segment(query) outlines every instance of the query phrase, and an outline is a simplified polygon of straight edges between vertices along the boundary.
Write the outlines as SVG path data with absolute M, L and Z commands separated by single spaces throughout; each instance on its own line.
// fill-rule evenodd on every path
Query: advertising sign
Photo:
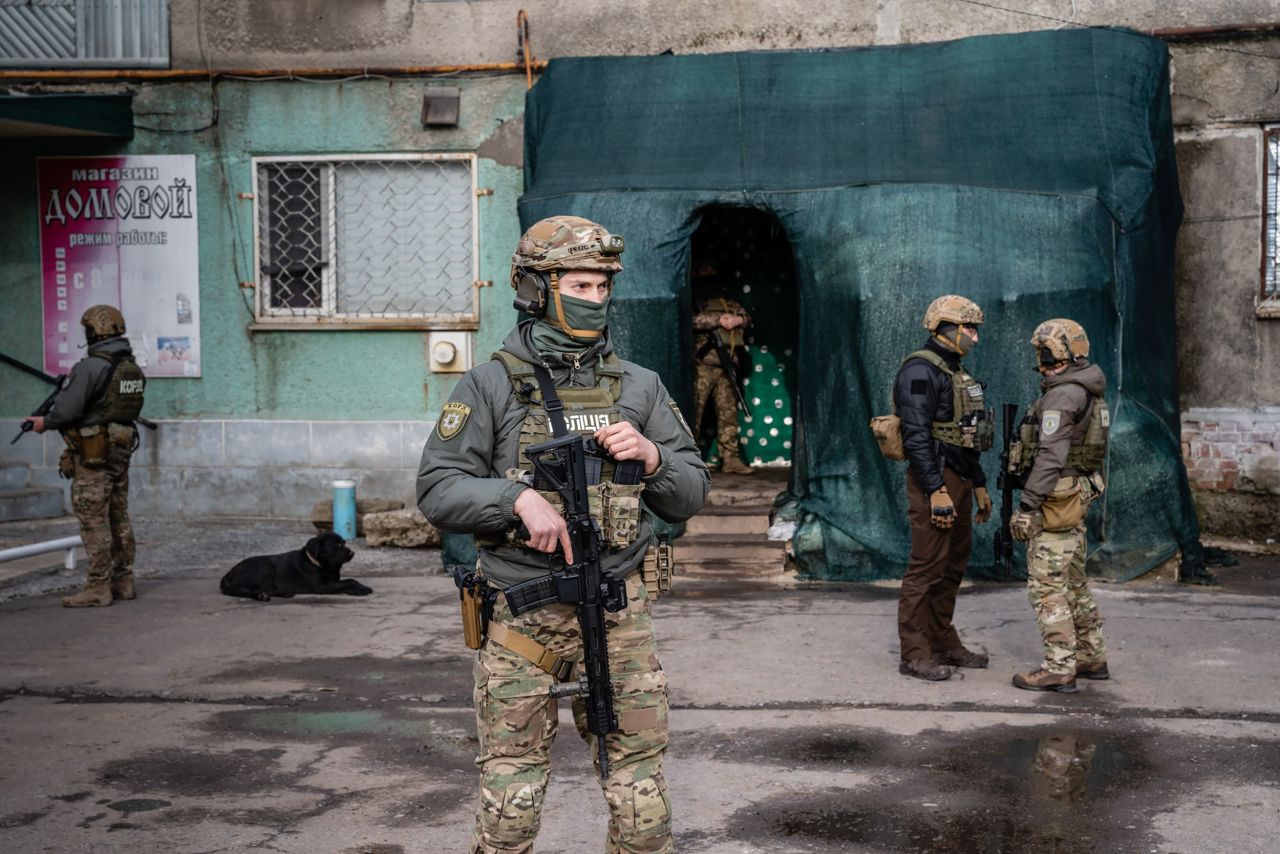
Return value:
M 95 304 L 112 304 L 122 311 L 135 357 L 148 377 L 200 377 L 198 242 L 194 155 L 39 157 L 38 180 L 44 319 L 44 370 L 51 374 L 65 374 L 84 354 L 84 334 L 78 320 L 86 309 Z

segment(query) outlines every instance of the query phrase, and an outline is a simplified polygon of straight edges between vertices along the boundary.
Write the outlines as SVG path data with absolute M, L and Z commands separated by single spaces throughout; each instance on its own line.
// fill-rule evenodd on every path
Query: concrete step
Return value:
M 682 537 L 674 544 L 677 563 L 733 562 L 764 563 L 781 562 L 784 551 L 784 543 L 766 540 L 763 535 L 719 536 L 700 534 Z
M 727 475 L 714 472 L 711 477 L 711 487 L 704 511 L 714 508 L 735 508 L 750 507 L 761 508 L 766 514 L 772 506 L 775 496 L 787 488 L 789 469 L 758 470 L 754 475 Z
M 767 512 L 761 512 L 755 508 L 711 508 L 694 516 L 686 522 L 686 537 L 705 535 L 716 536 L 749 535 L 761 535 L 767 532 L 769 525 L 769 517 Z
M 30 467 L 25 463 L 5 463 L 0 466 L 0 490 L 15 490 L 29 487 Z
M 57 517 L 65 515 L 62 490 L 53 488 L 21 488 L 0 490 L 0 522 L 17 521 L 31 519 Z
M 779 578 L 789 574 L 787 570 L 783 553 L 779 552 L 769 559 L 744 560 L 731 559 L 687 560 L 677 551 L 676 556 L 676 576 L 678 585 L 680 579 L 692 579 L 715 580 Z

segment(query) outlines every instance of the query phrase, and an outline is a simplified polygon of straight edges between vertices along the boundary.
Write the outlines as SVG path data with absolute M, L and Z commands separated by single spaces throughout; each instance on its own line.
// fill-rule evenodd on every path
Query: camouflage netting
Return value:
M 1161 42 L 1124 30 L 1076 29 L 901 47 L 831 51 L 555 60 L 528 96 L 526 117 L 526 191 L 519 206 L 523 225 L 556 213 L 572 213 L 602 223 L 628 241 L 612 327 L 622 355 L 653 367 L 688 401 L 690 239 L 708 205 L 733 205 L 765 210 L 778 218 L 795 255 L 798 307 L 797 432 L 792 485 L 800 564 L 814 576 L 841 580 L 899 576 L 908 551 L 903 465 L 881 459 L 867 426 L 870 416 L 888 411 L 891 379 L 901 358 L 924 342 L 920 316 L 934 296 L 958 291 L 982 304 L 988 321 L 969 366 L 988 383 L 990 401 L 1029 403 L 1038 392 L 1028 336 L 1041 319 L 1070 316 L 1088 328 L 1095 357 L 1111 380 L 1108 400 L 1115 418 L 1107 497 L 1090 513 L 1091 571 L 1115 579 L 1133 578 L 1182 550 L 1187 571 L 1203 566 L 1196 522 L 1180 452 L 1172 272 L 1174 241 L 1182 210 L 1174 164 L 1167 51 Z M 993 565 L 992 524 L 976 529 L 973 565 L 978 572 Z M 983 458 L 989 473 L 997 467 L 995 451 Z

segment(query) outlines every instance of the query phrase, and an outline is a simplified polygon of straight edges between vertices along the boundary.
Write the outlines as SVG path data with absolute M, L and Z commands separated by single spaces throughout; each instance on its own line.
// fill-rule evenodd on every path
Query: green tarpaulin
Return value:
M 1180 453 L 1172 262 L 1181 209 L 1174 160 L 1166 47 L 1127 30 L 1077 29 L 898 47 L 825 51 L 554 60 L 527 98 L 525 188 L 519 211 L 524 226 L 546 215 L 569 212 L 596 220 L 626 237 L 625 270 L 615 297 L 613 337 L 625 356 L 652 367 L 688 402 L 690 239 L 709 205 L 757 208 L 776 216 L 794 255 L 797 332 L 793 490 L 800 521 L 795 543 L 801 567 L 815 576 L 840 579 L 881 579 L 902 573 L 908 548 L 903 465 L 881 459 L 866 423 L 889 409 L 889 386 L 900 359 L 925 341 L 920 319 L 930 300 L 949 291 L 966 294 L 987 310 L 981 343 L 967 364 L 987 384 L 990 401 L 1029 403 L 1038 393 L 1028 336 L 1041 319 L 1068 315 L 1084 324 L 1111 385 L 1107 398 L 1115 417 L 1106 496 L 1090 513 L 1091 572 L 1117 579 L 1134 578 L 1182 549 L 1188 570 L 1202 565 L 1197 526 Z M 992 567 L 991 525 L 976 528 L 973 568 Z M 983 458 L 992 477 L 998 461 L 994 450 Z

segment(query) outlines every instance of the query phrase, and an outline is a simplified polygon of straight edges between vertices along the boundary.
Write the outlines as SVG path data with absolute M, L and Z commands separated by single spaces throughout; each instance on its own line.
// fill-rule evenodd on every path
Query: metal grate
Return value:
M 1280 248 L 1277 244 L 1277 238 L 1280 231 L 1280 139 L 1280 128 L 1270 128 L 1266 134 L 1264 208 L 1264 229 L 1265 251 L 1263 259 L 1263 272 L 1260 299 L 1264 301 L 1280 301 Z
M 169 63 L 169 28 L 167 0 L 0 0 L 0 67 L 39 67 L 62 68 L 101 67 L 133 67 L 166 68 Z
M 474 155 L 403 155 L 386 157 L 356 156 L 337 158 L 264 158 L 255 162 L 259 269 L 259 317 L 265 321 L 471 321 L 475 320 L 476 236 Z

